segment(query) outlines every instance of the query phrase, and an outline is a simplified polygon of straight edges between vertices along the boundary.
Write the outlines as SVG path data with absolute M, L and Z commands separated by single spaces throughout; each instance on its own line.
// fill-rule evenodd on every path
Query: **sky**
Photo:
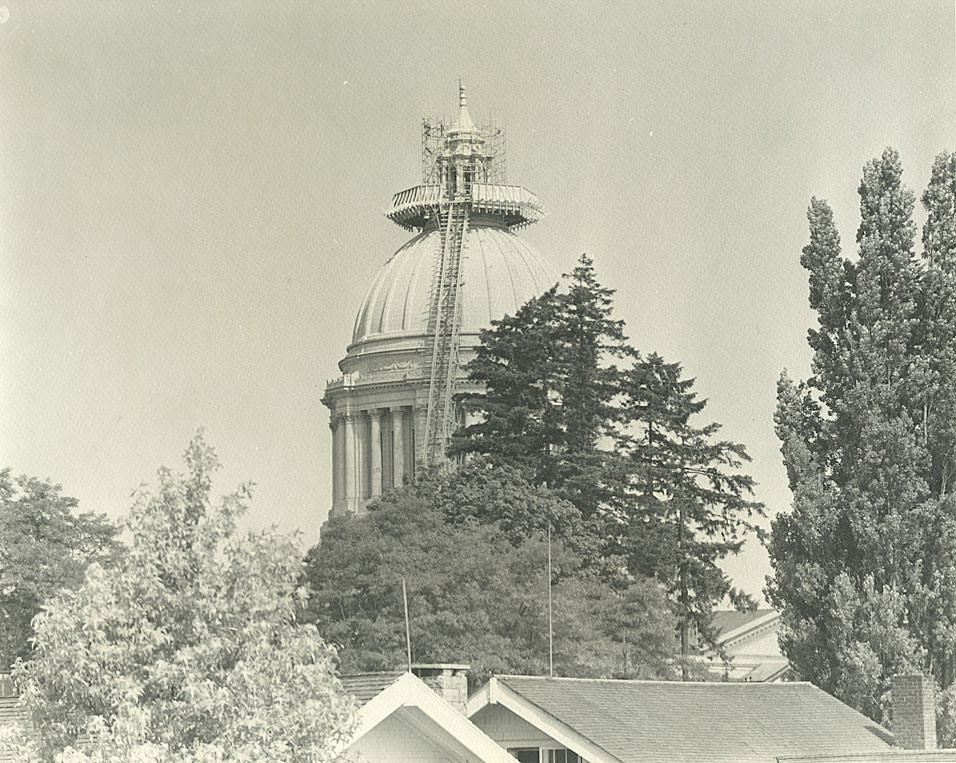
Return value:
M 458 78 L 466 84 L 473 116 L 492 118 L 508 132 L 508 181 L 535 190 L 552 214 L 522 234 L 562 273 L 585 251 L 591 256 L 635 347 L 682 363 L 726 437 L 747 445 L 758 497 L 773 515 L 791 505 L 772 420 L 776 380 L 784 367 L 797 379 L 809 375 L 807 283 L 798 259 L 807 239 L 806 209 L 812 196 L 831 201 L 846 253 L 854 253 L 861 168 L 889 145 L 900 151 L 907 185 L 921 193 L 936 153 L 956 149 L 956 6 L 952 0 L 756 0 L 373 2 L 212 2 L 0 1 L 0 153 L 0 467 L 52 480 L 88 510 L 123 516 L 133 492 L 163 465 L 177 467 L 187 443 L 200 426 L 222 460 L 220 493 L 246 480 L 256 483 L 248 525 L 301 532 L 303 548 L 315 542 L 331 501 L 331 436 L 321 396 L 350 340 L 355 313 L 378 268 L 409 236 L 382 216 L 392 193 L 420 182 L 420 116 L 455 112 Z M 725 566 L 739 585 L 758 596 L 770 569 L 765 550 L 754 542 Z

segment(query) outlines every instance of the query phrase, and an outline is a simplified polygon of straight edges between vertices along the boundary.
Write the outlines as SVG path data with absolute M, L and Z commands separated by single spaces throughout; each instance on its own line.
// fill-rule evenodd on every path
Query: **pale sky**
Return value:
M 354 316 L 376 271 L 408 236 L 381 215 L 392 194 L 420 180 L 420 116 L 455 111 L 458 77 L 467 85 L 473 115 L 490 116 L 507 129 L 509 181 L 535 190 L 552 214 L 523 233 L 562 273 L 584 250 L 594 257 L 602 283 L 617 289 L 617 310 L 635 347 L 681 363 L 710 402 L 706 414 L 750 450 L 759 497 L 773 513 L 791 503 L 772 425 L 776 378 L 784 366 L 801 379 L 809 372 L 807 286 L 798 258 L 807 238 L 805 211 L 812 195 L 831 200 L 847 253 L 854 250 L 861 167 L 889 144 L 900 150 L 909 187 L 923 191 L 935 153 L 956 148 L 956 11 L 953 0 L 534 2 L 141 2 L 0 0 L 0 118 L 0 466 L 57 481 L 87 509 L 123 515 L 132 490 L 163 465 L 176 466 L 191 435 L 201 425 L 224 463 L 221 491 L 247 479 L 258 483 L 249 524 L 301 530 L 311 546 L 330 505 L 330 433 L 321 395 L 350 339 Z M 770 566 L 755 545 L 727 567 L 741 586 L 758 594 Z

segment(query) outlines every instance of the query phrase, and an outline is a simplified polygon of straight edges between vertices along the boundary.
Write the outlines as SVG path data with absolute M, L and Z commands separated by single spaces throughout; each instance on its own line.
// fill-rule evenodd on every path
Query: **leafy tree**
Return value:
M 814 198 L 809 208 L 810 240 L 800 260 L 809 273 L 810 305 L 818 314 L 818 325 L 808 333 L 813 355 L 813 376 L 799 384 L 781 375 L 775 424 L 793 496 L 793 510 L 774 519 L 769 549 L 775 572 L 767 584 L 770 601 L 783 610 L 782 646 L 798 672 L 876 719 L 884 719 L 890 679 L 895 672 L 929 670 L 943 689 L 952 686 L 956 625 L 956 509 L 951 492 L 956 436 L 956 255 L 954 158 L 938 156 L 923 202 L 928 214 L 923 231 L 923 262 L 915 255 L 914 195 L 902 184 L 899 156 L 889 148 L 864 168 L 860 189 L 861 211 L 857 261 L 844 259 L 830 208 Z
M 36 478 L 24 476 L 15 477 L 7 470 L 0 470 L 0 671 L 8 671 L 17 658 L 27 658 L 30 652 L 31 620 L 39 612 L 41 603 L 63 589 L 74 587 L 82 581 L 86 566 L 93 561 L 106 561 L 115 550 L 115 527 L 102 515 L 76 512 L 77 500 L 63 495 L 60 486 Z
M 297 623 L 301 592 L 296 589 L 302 562 L 293 540 L 264 531 L 242 537 L 235 528 L 249 494 L 246 486 L 215 504 L 209 495 L 218 460 L 199 435 L 185 453 L 186 474 L 160 469 L 158 492 L 139 496 L 126 525 L 132 544 L 113 566 L 91 565 L 82 587 L 56 595 L 37 619 L 34 659 L 18 665 L 15 675 L 38 737 L 37 755 L 47 761 L 66 750 L 67 760 L 246 761 L 324 761 L 334 759 L 334 750 L 349 737 L 353 709 L 335 675 L 335 653 L 312 626 Z M 81 735 L 87 735 L 88 744 L 75 748 Z
M 343 671 L 398 669 L 407 662 L 401 580 L 407 585 L 413 659 L 420 662 L 462 661 L 471 665 L 473 682 L 501 672 L 542 674 L 548 670 L 548 544 L 546 534 L 531 526 L 526 537 L 498 520 L 479 521 L 466 504 L 475 495 L 492 495 L 490 478 L 486 473 L 475 490 L 460 489 L 465 480 L 459 476 L 437 477 L 385 494 L 364 516 L 333 518 L 323 527 L 321 543 L 308 553 L 306 579 L 311 591 L 309 616 L 330 639 L 340 644 Z M 554 665 L 559 674 L 575 676 L 612 675 L 666 675 L 673 644 L 667 609 L 660 590 L 652 581 L 619 579 L 616 588 L 583 567 L 580 557 L 556 537 L 552 544 L 554 643 Z M 517 496 L 516 483 L 503 479 L 503 495 Z M 549 512 L 538 493 L 538 507 L 546 516 Z
M 627 459 L 623 489 L 616 499 L 616 512 L 624 522 L 623 549 L 631 572 L 655 576 L 667 586 L 678 623 L 683 679 L 689 678 L 692 632 L 716 648 L 716 635 L 711 627 L 712 611 L 727 595 L 742 608 L 755 606 L 749 597 L 734 589 L 728 576 L 717 566 L 719 561 L 740 551 L 748 533 L 763 534 L 755 519 L 764 516 L 763 505 L 748 498 L 753 492 L 753 479 L 738 470 L 749 458 L 742 444 L 716 439 L 720 424 L 693 425 L 692 418 L 702 412 L 707 401 L 697 399 L 692 379 L 683 379 L 679 363 L 666 363 L 659 355 L 639 359 L 623 376 L 623 416 L 629 426 L 620 439 Z

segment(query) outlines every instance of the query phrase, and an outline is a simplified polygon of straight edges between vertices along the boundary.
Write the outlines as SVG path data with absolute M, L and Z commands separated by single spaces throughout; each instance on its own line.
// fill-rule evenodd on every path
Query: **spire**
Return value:
M 467 106 L 467 99 L 465 87 L 461 83 L 459 78 L 459 110 L 457 122 L 451 130 L 455 132 L 465 132 L 476 133 L 477 129 L 469 113 Z

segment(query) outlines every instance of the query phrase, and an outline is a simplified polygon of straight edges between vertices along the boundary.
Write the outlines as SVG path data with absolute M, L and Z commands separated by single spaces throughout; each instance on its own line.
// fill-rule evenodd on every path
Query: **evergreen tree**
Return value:
M 594 514 L 602 500 L 601 476 L 610 452 L 606 438 L 613 433 L 617 418 L 618 373 L 613 359 L 628 357 L 632 352 L 623 333 L 623 322 L 612 317 L 612 290 L 598 284 L 592 259 L 583 254 L 568 279 L 567 293 L 554 288 L 520 308 L 516 315 L 493 323 L 493 328 L 482 333 L 482 342 L 467 369 L 472 380 L 482 384 L 485 392 L 463 397 L 465 408 L 478 414 L 479 421 L 457 434 L 452 451 L 485 453 L 495 464 L 520 465 L 535 484 L 546 484 L 573 503 L 588 517 Z
M 922 265 L 915 253 L 914 195 L 902 183 L 899 156 L 890 149 L 865 166 L 860 187 L 861 221 L 857 236 L 858 261 L 843 259 L 832 216 L 825 202 L 812 200 L 809 213 L 810 241 L 800 261 L 809 272 L 810 305 L 818 313 L 818 326 L 808 334 L 813 356 L 813 377 L 800 384 L 781 376 L 775 422 L 794 500 L 792 510 L 773 521 L 770 552 L 775 571 L 767 589 L 772 603 L 783 610 L 782 645 L 797 672 L 878 720 L 886 717 L 885 696 L 893 673 L 915 669 L 930 670 L 943 688 L 951 685 L 956 615 L 956 526 L 948 486 L 952 475 L 956 426 L 953 340 L 956 336 L 954 186 L 953 157 L 938 157 L 924 201 L 928 213 Z
M 692 421 L 706 406 L 692 391 L 693 381 L 682 379 L 679 364 L 667 364 L 656 354 L 644 359 L 626 341 L 623 322 L 613 317 L 612 291 L 598 282 L 591 259 L 582 255 L 565 292 L 553 289 L 482 334 L 482 344 L 469 368 L 472 380 L 482 383 L 486 392 L 469 396 L 465 404 L 478 415 L 478 422 L 458 433 L 457 451 L 480 452 L 494 465 L 518 464 L 533 483 L 546 486 L 581 511 L 576 540 L 564 536 L 591 566 L 612 580 L 624 569 L 635 578 L 655 577 L 668 589 L 681 638 L 686 677 L 692 629 L 711 641 L 710 612 L 728 594 L 742 606 L 749 606 L 718 567 L 719 560 L 740 550 L 746 534 L 754 529 L 764 507 L 750 499 L 754 482 L 739 470 L 749 459 L 742 445 L 717 439 L 718 424 L 697 427 Z
M 738 470 L 749 458 L 742 444 L 716 439 L 720 424 L 693 425 L 691 418 L 702 412 L 707 401 L 697 399 L 692 379 L 682 379 L 680 364 L 666 362 L 655 353 L 638 362 L 623 376 L 624 414 L 628 426 L 621 440 L 627 455 L 627 476 L 616 504 L 626 526 L 624 550 L 631 572 L 653 575 L 667 585 L 678 624 L 683 678 L 689 678 L 692 631 L 700 635 L 704 641 L 716 646 L 711 620 L 713 608 L 728 595 L 740 606 L 753 606 L 753 602 L 734 589 L 728 576 L 718 567 L 719 560 L 739 552 L 749 532 L 762 533 L 755 520 L 764 514 L 763 504 L 747 499 L 753 493 L 753 479 Z

